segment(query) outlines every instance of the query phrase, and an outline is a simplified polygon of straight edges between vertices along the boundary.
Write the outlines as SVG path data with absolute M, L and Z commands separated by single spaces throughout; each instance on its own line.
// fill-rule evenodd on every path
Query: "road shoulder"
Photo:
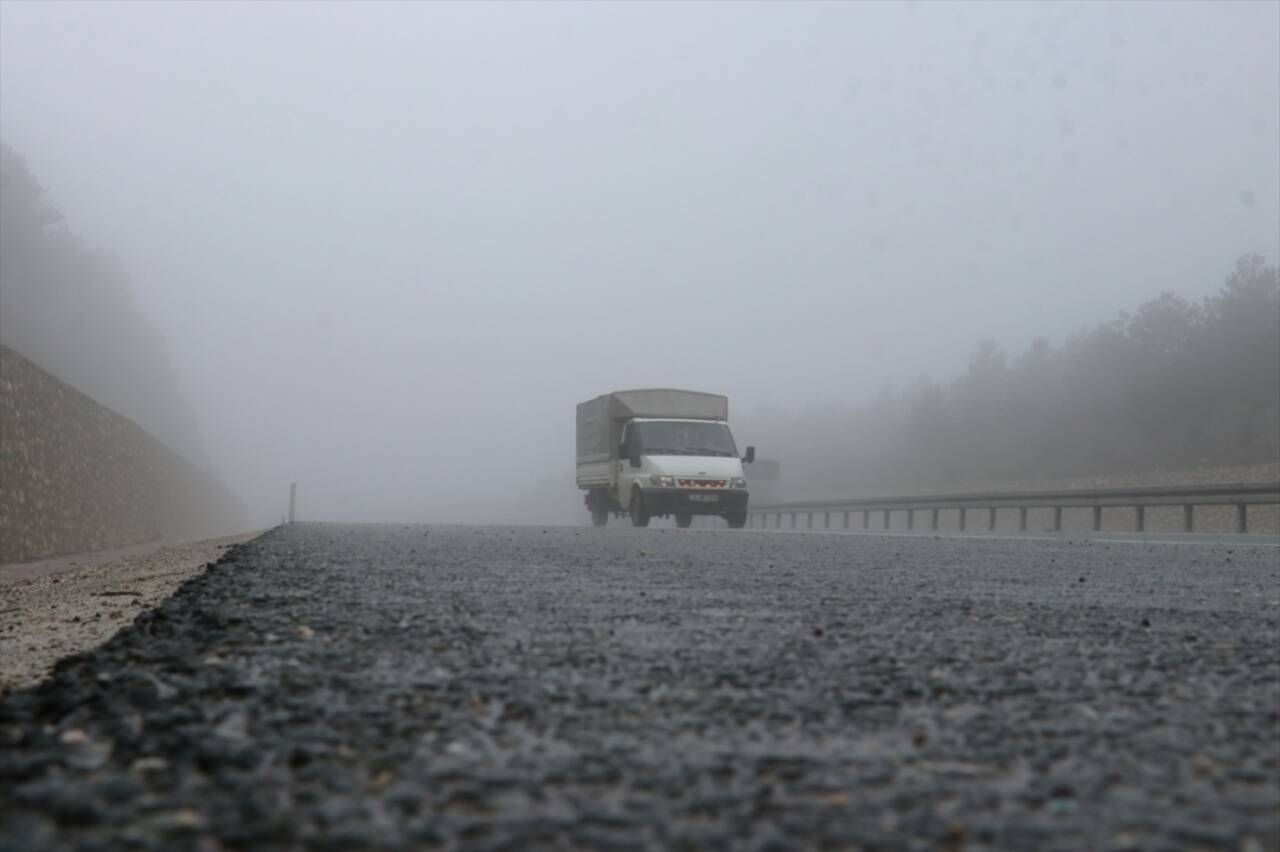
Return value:
M 149 544 L 103 552 L 55 558 L 31 563 L 0 565 L 0 694 L 33 685 L 47 676 L 60 658 L 94 649 L 112 637 L 138 614 L 165 599 L 181 584 L 203 572 L 207 565 L 218 560 L 229 548 L 259 536 L 262 530 L 228 537 L 193 542 Z

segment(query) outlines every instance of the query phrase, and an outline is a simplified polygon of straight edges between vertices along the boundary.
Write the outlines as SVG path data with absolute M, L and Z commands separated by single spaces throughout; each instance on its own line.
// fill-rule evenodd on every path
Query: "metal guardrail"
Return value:
M 751 506 L 749 510 L 749 527 L 770 529 L 769 518 L 774 517 L 773 528 L 783 528 L 783 517 L 790 516 L 790 528 L 796 529 L 798 516 L 807 514 L 807 528 L 813 529 L 815 514 L 824 514 L 824 528 L 831 528 L 831 514 L 843 513 L 843 529 L 850 529 L 850 514 L 861 511 L 863 529 L 869 531 L 872 513 L 883 513 L 883 529 L 889 529 L 892 512 L 906 512 L 907 530 L 915 530 L 915 512 L 930 512 L 929 530 L 937 530 L 940 511 L 958 510 L 960 531 L 967 530 L 968 513 L 975 510 L 987 512 L 987 530 L 994 530 L 997 509 L 1019 509 L 1019 531 L 1026 532 L 1028 509 L 1053 508 L 1053 532 L 1062 531 L 1062 510 L 1070 508 L 1092 508 L 1092 531 L 1100 532 L 1103 508 L 1134 508 L 1136 532 L 1145 531 L 1145 508 L 1159 506 L 1183 506 L 1183 532 L 1194 532 L 1194 508 L 1198 506 L 1235 505 L 1235 532 L 1248 533 L 1248 505 L 1280 505 L 1280 482 L 1242 483 L 1195 486 L 1168 486 L 1028 492 L 995 492 L 975 494 L 945 494 L 816 501 L 799 501 Z

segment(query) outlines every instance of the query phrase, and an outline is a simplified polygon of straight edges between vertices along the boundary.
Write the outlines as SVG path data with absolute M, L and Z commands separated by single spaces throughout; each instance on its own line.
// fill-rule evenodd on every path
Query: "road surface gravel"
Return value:
M 92 652 L 62 662 L 48 682 L 0 698 L 0 849 L 876 849 L 1224 849 L 1263 852 L 1280 848 L 1280 565 L 1275 548 L 877 537 L 717 531 L 296 525 L 232 548 L 221 561 Z

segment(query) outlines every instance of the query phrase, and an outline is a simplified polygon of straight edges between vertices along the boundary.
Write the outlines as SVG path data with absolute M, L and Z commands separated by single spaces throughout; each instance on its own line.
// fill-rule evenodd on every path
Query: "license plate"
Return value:
M 692 494 L 687 498 L 692 502 L 696 502 L 711 503 L 718 502 L 719 495 L 713 494 Z

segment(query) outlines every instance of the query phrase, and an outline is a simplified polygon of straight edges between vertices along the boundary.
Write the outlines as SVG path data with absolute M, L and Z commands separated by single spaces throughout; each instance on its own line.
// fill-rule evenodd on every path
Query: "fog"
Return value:
M 1169 290 L 1193 302 L 1215 293 L 1241 254 L 1280 255 L 1280 4 L 1099 4 L 210 4 L 0 4 L 0 138 L 19 153 L 80 239 L 111 251 L 128 274 L 137 308 L 161 334 L 208 460 L 262 523 L 280 519 L 291 481 L 298 481 L 301 518 L 388 521 L 587 520 L 572 486 L 575 403 L 617 388 L 672 386 L 726 393 L 738 442 L 787 461 L 751 433 L 769 414 L 852 405 L 927 374 L 941 380 L 964 372 L 979 339 L 1017 353 L 1039 336 L 1055 343 Z

